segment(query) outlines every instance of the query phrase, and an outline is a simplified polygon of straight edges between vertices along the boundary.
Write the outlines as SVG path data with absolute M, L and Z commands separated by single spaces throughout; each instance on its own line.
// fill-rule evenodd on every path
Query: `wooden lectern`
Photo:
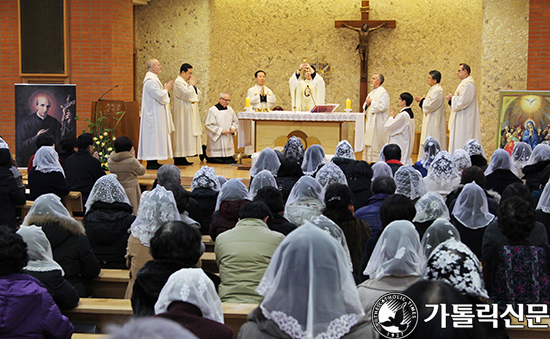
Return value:
M 96 101 L 92 102 L 92 122 L 103 116 L 107 116 L 107 124 L 108 128 L 113 128 L 117 122 L 112 117 L 116 117 L 116 113 L 122 111 L 126 112 L 115 129 L 115 136 L 128 136 L 132 141 L 137 155 L 138 146 L 140 121 L 139 112 L 139 103 L 135 101 L 126 102 L 118 100 L 104 100 L 100 101 Z

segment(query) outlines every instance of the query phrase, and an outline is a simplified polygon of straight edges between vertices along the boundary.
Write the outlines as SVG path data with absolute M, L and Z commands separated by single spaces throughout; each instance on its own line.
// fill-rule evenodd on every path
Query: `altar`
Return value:
M 256 153 L 267 147 L 274 148 L 277 141 L 285 140 L 294 135 L 313 140 L 324 148 L 326 154 L 334 154 L 335 147 L 340 140 L 348 139 L 349 123 L 355 123 L 354 141 L 348 140 L 353 146 L 356 153 L 364 150 L 365 113 L 321 113 L 278 111 L 270 112 L 238 112 L 239 123 L 238 138 L 238 147 L 253 146 Z M 253 127 L 255 132 L 254 141 L 252 135 Z

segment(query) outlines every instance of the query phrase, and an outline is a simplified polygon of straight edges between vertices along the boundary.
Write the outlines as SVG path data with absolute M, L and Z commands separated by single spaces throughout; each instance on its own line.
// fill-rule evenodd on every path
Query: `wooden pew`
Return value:
M 75 191 L 70 191 L 68 195 L 62 198 L 62 202 L 70 214 L 72 217 L 74 212 L 84 212 L 81 192 Z M 27 214 L 34 203 L 34 201 L 27 200 L 25 204 L 17 206 L 21 211 L 21 219 L 24 219 Z
M 533 329 L 527 328 L 527 320 L 520 322 L 513 317 L 511 322 L 513 325 L 520 324 L 524 325 L 524 329 L 507 329 L 506 331 L 510 339 L 545 339 L 550 338 L 550 319 L 542 319 L 542 324 L 548 325 L 549 329 Z
M 214 249 L 215 243 L 209 235 L 202 235 L 202 242 L 204 243 L 205 247 L 205 252 L 214 252 Z
M 213 252 L 205 252 L 201 257 L 202 264 L 202 268 L 213 273 L 219 273 L 219 269 L 216 262 L 215 253 Z
M 106 338 L 105 334 L 97 334 L 79 333 L 73 333 L 71 339 L 97 339 Z
M 102 269 L 99 276 L 89 282 L 87 288 L 91 293 L 92 297 L 97 298 L 104 298 L 123 299 L 126 291 L 129 279 L 129 270 L 113 269 Z
M 79 305 L 74 309 L 62 312 L 68 317 L 71 322 L 87 322 L 96 323 L 100 333 L 105 333 L 106 325 L 111 324 L 116 324 L 121 325 L 131 320 L 133 314 L 130 300 L 126 299 L 109 299 L 87 298 L 82 298 Z M 255 304 L 244 304 L 222 303 L 225 324 L 232 328 L 234 332 L 234 338 L 238 333 L 240 328 L 247 320 L 248 314 L 258 306 Z

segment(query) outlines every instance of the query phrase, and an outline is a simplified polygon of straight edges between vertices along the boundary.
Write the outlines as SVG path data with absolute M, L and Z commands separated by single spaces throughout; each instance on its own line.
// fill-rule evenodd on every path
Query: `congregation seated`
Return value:
M 428 169 L 428 174 L 424 177 L 423 181 L 427 192 L 434 192 L 446 197 L 453 189 L 459 185 L 461 179 L 454 164 L 453 156 L 449 153 L 445 151 L 441 151 L 435 156 Z
M 384 230 L 374 249 L 371 257 L 365 270 L 364 275 L 371 278 L 357 286 L 359 297 L 364 310 L 366 314 L 371 334 L 370 338 L 375 338 L 377 334 L 372 326 L 372 309 L 375 303 L 382 295 L 392 292 L 402 292 L 417 281 L 421 277 L 425 262 L 425 259 L 421 249 L 419 236 L 411 221 L 400 220 L 391 222 Z
M 313 177 L 322 166 L 326 163 L 325 152 L 322 146 L 317 144 L 315 144 L 308 147 L 304 155 L 303 160 L 301 167 L 304 175 L 311 176 Z
M 219 179 L 216 175 L 213 167 L 203 166 L 195 173 L 191 183 L 191 191 L 190 196 L 198 203 L 202 218 L 201 227 L 201 234 L 208 235 L 210 225 L 215 208 L 217 199 L 221 186 Z
M 418 232 L 420 237 L 423 237 L 425 232 L 432 224 L 436 219 L 443 218 L 446 220 L 450 220 L 450 216 L 449 211 L 443 199 L 440 194 L 432 192 L 428 192 L 416 202 L 415 206 L 416 214 L 413 220 L 414 225 Z
M 89 194 L 92 189 L 94 184 L 97 179 L 105 174 L 98 159 L 92 155 L 94 142 L 92 135 L 89 133 L 83 133 L 78 137 L 77 142 L 78 151 L 74 154 L 67 158 L 67 161 L 65 165 L 65 172 L 69 186 L 71 191 L 81 191 L 83 203 L 86 203 Z
M 546 181 L 542 179 L 542 174 L 545 169 L 550 165 L 550 146 L 545 144 L 538 144 L 533 150 L 533 152 L 527 164 L 522 170 L 524 177 L 525 183 L 532 192 L 537 191 L 541 191 L 545 182 L 547 182 L 548 178 Z
M 150 241 L 162 224 L 169 221 L 180 221 L 180 215 L 172 192 L 167 190 L 162 185 L 157 185 L 154 189 L 147 194 L 141 201 L 138 214 L 130 229 L 131 233 L 128 239 L 128 243 L 126 255 L 126 263 L 127 267 L 130 271 L 130 277 L 127 289 L 125 295 L 125 299 L 130 299 L 132 295 L 133 286 L 138 272 L 147 262 L 154 259 L 150 253 Z
M 486 189 L 494 191 L 501 194 L 508 185 L 515 183 L 523 183 L 517 176 L 517 170 L 513 163 L 512 159 L 509 153 L 502 149 L 497 149 L 492 155 L 488 166 L 485 172 L 486 182 Z
M 238 221 L 239 217 L 239 210 L 250 201 L 248 197 L 248 191 L 246 187 L 242 182 L 242 179 L 231 179 L 223 185 L 218 195 L 214 213 L 211 222 L 209 231 L 211 238 L 215 241 L 218 235 L 234 227 Z
M 196 336 L 176 322 L 166 319 L 156 317 L 154 318 L 139 318 L 126 323 L 123 327 L 113 326 L 109 327 L 109 339 L 148 339 L 152 338 L 159 339 L 171 339 L 175 338 L 182 339 L 198 339 Z
M 373 194 L 371 191 L 371 186 L 373 174 L 373 171 L 370 165 L 365 161 L 355 161 L 346 167 L 345 173 L 348 185 L 352 192 L 353 196 L 354 207 L 356 211 L 368 204 L 368 200 Z
M 400 194 L 393 194 L 386 199 L 382 204 L 380 208 L 380 215 L 382 230 L 393 221 L 400 220 L 406 220 L 411 222 L 415 216 L 416 213 L 414 203 L 408 198 Z M 370 259 L 374 249 L 380 237 L 381 232 L 379 234 L 368 239 L 364 246 L 363 255 L 359 278 L 363 281 L 370 278 L 363 274 Z
M 84 282 L 92 279 L 98 276 L 100 272 L 100 265 L 92 250 L 84 228 L 81 223 L 72 218 L 68 211 L 63 205 L 60 198 L 53 193 L 44 194 L 37 198 L 28 213 L 23 222 L 24 227 L 33 225 L 40 226 L 50 242 L 52 248 L 54 260 L 62 267 L 65 274 L 65 279 L 71 283 L 76 289 L 80 297 L 87 297 L 88 293 L 85 287 Z
M 396 186 L 395 194 L 399 194 L 403 195 L 407 197 L 414 203 L 421 197 L 426 193 L 425 186 L 421 174 L 411 166 L 402 166 L 396 171 L 394 175 L 394 179 Z
M 131 298 L 133 313 L 135 317 L 141 317 L 150 316 L 155 314 L 154 308 L 160 293 L 169 277 L 175 272 L 184 268 L 195 268 L 204 250 L 202 246 L 200 231 L 195 227 L 180 221 L 169 221 L 162 224 L 154 234 L 150 241 L 150 252 L 153 259 L 145 263 L 137 274 Z M 219 283 L 219 278 L 210 272 L 209 277 L 215 281 L 217 286 Z
M 269 187 L 264 187 L 259 190 L 254 198 L 253 202 L 262 202 L 266 204 L 270 210 L 271 214 L 267 221 L 267 225 L 272 231 L 276 231 L 285 235 L 285 236 L 297 228 L 297 226 L 291 223 L 283 216 L 284 210 L 284 204 L 282 194 L 277 188 L 268 186 Z
M 319 183 L 311 176 L 302 176 L 293 187 L 285 204 L 284 217 L 290 222 L 297 226 L 301 226 L 305 222 L 311 219 L 311 217 L 321 215 L 324 207 L 323 198 L 323 189 Z
M 415 163 L 414 163 L 413 167 L 420 172 L 423 177 L 426 177 L 428 173 L 428 169 L 431 163 L 434 159 L 437 154 L 441 151 L 441 147 L 439 141 L 435 138 L 428 136 L 425 141 L 423 147 L 421 154 L 419 154 L 419 158 L 422 158 Z
M 14 165 L 14 161 L 12 157 L 7 143 L 0 137 L 0 225 L 6 225 L 15 230 L 19 224 L 16 217 L 16 205 L 20 205 L 24 204 L 26 200 L 25 191 L 25 187 L 20 180 L 21 176 L 17 169 Z
M 300 166 L 303 162 L 305 150 L 302 142 L 297 136 L 291 136 L 287 141 L 283 149 L 283 160 L 291 160 L 300 164 Z
M 249 170 L 249 174 L 251 178 L 249 183 L 252 184 L 254 177 L 262 171 L 265 170 L 269 171 L 274 176 L 276 176 L 280 165 L 280 161 L 279 157 L 276 152 L 272 148 L 267 147 L 261 151 L 258 156 L 256 160 Z
M 119 136 L 114 142 L 114 150 L 110 155 L 108 161 L 109 169 L 110 173 L 116 174 L 118 180 L 124 188 L 133 209 L 133 214 L 137 215 L 141 193 L 139 182 L 137 177 L 146 174 L 146 168 L 135 157 L 135 151 L 131 139 L 125 136 Z
M 265 187 L 269 187 L 278 188 L 277 183 L 275 178 L 272 173 L 268 170 L 263 170 L 258 172 L 254 178 L 254 181 L 251 181 L 249 187 L 249 194 L 248 196 L 250 200 L 253 200 L 259 190 Z
M 374 179 L 372 183 L 372 190 L 373 196 L 369 198 L 367 205 L 355 211 L 355 216 L 367 222 L 371 228 L 372 236 L 375 237 L 379 235 L 382 231 L 382 223 L 380 217 L 380 208 L 384 201 L 396 191 L 395 183 L 392 177 L 382 176 Z
M 480 168 L 484 171 L 487 169 L 487 164 L 486 155 L 482 145 L 478 140 L 474 139 L 470 139 L 464 146 L 464 150 L 467 151 L 470 156 L 472 166 L 476 166 Z
M 533 152 L 531 145 L 525 142 L 515 142 L 513 150 L 511 155 L 514 166 L 516 169 L 518 178 L 523 178 L 523 168 L 528 164 L 530 159 Z
M 344 232 L 350 252 L 353 265 L 353 270 L 354 274 L 359 275 L 361 267 L 361 262 L 366 241 L 371 237 L 371 229 L 368 223 L 361 219 L 355 218 L 353 204 L 351 197 L 351 192 L 346 185 L 338 184 L 333 184 L 328 187 L 325 193 L 324 200 L 326 206 L 322 214 L 327 217 L 337 224 Z
M 79 302 L 79 295 L 75 288 L 63 277 L 64 273 L 60 265 L 54 261 L 51 246 L 46 236 L 40 227 L 34 226 L 21 226 L 17 232 L 20 235 L 27 245 L 28 262 L 24 269 L 27 273 L 37 279 L 46 288 L 60 310 L 66 310 L 71 309 L 77 306 Z
M 335 164 L 331 162 L 325 165 L 319 169 L 315 175 L 315 179 L 322 187 L 325 192 L 330 185 L 339 184 L 348 186 L 346 177 L 340 167 Z
M 262 202 L 251 202 L 241 207 L 239 214 L 239 222 L 231 229 L 219 235 L 215 244 L 215 256 L 219 269 L 221 281 L 219 292 L 220 298 L 223 302 L 244 303 L 259 303 L 261 299 L 256 290 L 275 250 L 285 237 L 283 234 L 270 230 L 266 223 L 270 213 L 269 208 Z
M 379 157 L 379 161 L 383 161 L 390 166 L 393 175 L 395 176 L 396 171 L 404 165 L 401 162 L 401 156 L 402 152 L 398 144 L 386 144 L 383 148 L 381 152 Z
M 280 191 L 283 195 L 283 199 L 285 204 L 291 191 L 296 182 L 303 176 L 303 173 L 299 163 L 293 159 L 284 159 L 280 166 L 277 174 L 276 181 Z
M 457 169 L 460 176 L 462 176 L 463 171 L 468 168 L 472 166 L 471 159 L 468 153 L 463 149 L 456 149 L 453 154 L 453 159 L 455 166 Z
M 333 158 L 332 157 L 331 162 L 335 164 L 345 173 L 348 167 L 356 161 L 355 154 L 353 148 L 350 143 L 346 140 L 341 140 L 336 146 Z
M 459 194 L 461 193 L 463 189 L 466 184 L 474 182 L 483 189 L 486 197 L 489 210 L 490 213 L 495 214 L 497 212 L 500 199 L 500 195 L 493 191 L 486 191 L 485 186 L 486 181 L 483 170 L 476 166 L 472 166 L 465 169 L 462 174 L 460 183 L 452 192 L 447 195 L 445 202 L 450 211 L 451 211 Z
M 30 200 L 34 200 L 43 194 L 52 193 L 61 198 L 67 195 L 70 191 L 68 182 L 65 177 L 65 172 L 60 164 L 58 155 L 53 146 L 41 146 L 34 155 L 33 166 L 28 174 L 28 181 L 30 193 L 29 198 Z
M 348 339 L 366 337 L 368 323 L 364 318 L 365 314 L 361 306 L 353 277 L 341 246 L 326 232 L 307 222 L 291 233 L 277 248 L 257 290 L 263 297 L 260 306 L 249 314 L 248 322 L 241 326 L 238 338 L 294 338 L 318 338 L 327 337 Z M 346 318 L 336 333 L 330 327 L 336 320 Z
M 132 214 L 133 210 L 124 188 L 117 179 L 117 175 L 113 174 L 109 174 L 98 179 L 94 185 L 86 204 L 86 213 L 82 221 L 84 226 L 93 251 L 100 264 L 101 268 L 116 269 L 126 269 L 126 261 L 125 257 L 129 234 L 129 230 L 136 217 Z
M 177 271 L 170 276 L 159 294 L 158 300 L 155 305 L 155 311 L 156 317 L 169 319 L 178 323 L 201 339 L 229 339 L 233 338 L 233 330 L 228 326 L 224 325 L 224 316 L 221 302 L 213 283 L 201 269 L 197 268 L 184 268 Z M 184 287 L 186 292 L 182 293 Z
M 70 339 L 73 333 L 73 324 L 63 315 L 46 289 L 37 279 L 23 272 L 23 268 L 28 264 L 27 246 L 22 237 L 6 227 L 0 227 L 0 285 L 0 308 L 2 312 L 0 316 L 0 337 L 9 338 L 49 338 Z
M 72 134 L 68 133 L 70 134 L 64 134 L 61 138 L 59 142 L 56 146 L 58 153 L 60 162 L 63 164 L 66 163 L 67 158 L 75 153 L 76 153 L 75 149 L 77 146 L 76 141 L 76 137 Z

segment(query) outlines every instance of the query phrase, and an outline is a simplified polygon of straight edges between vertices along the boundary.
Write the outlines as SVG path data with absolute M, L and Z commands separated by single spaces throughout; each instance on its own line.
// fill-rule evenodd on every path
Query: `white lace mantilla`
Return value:
M 238 119 L 263 120 L 299 121 L 348 121 L 355 122 L 358 118 L 362 116 L 364 121 L 364 113 L 316 113 L 304 112 L 278 111 L 276 112 L 238 112 Z

